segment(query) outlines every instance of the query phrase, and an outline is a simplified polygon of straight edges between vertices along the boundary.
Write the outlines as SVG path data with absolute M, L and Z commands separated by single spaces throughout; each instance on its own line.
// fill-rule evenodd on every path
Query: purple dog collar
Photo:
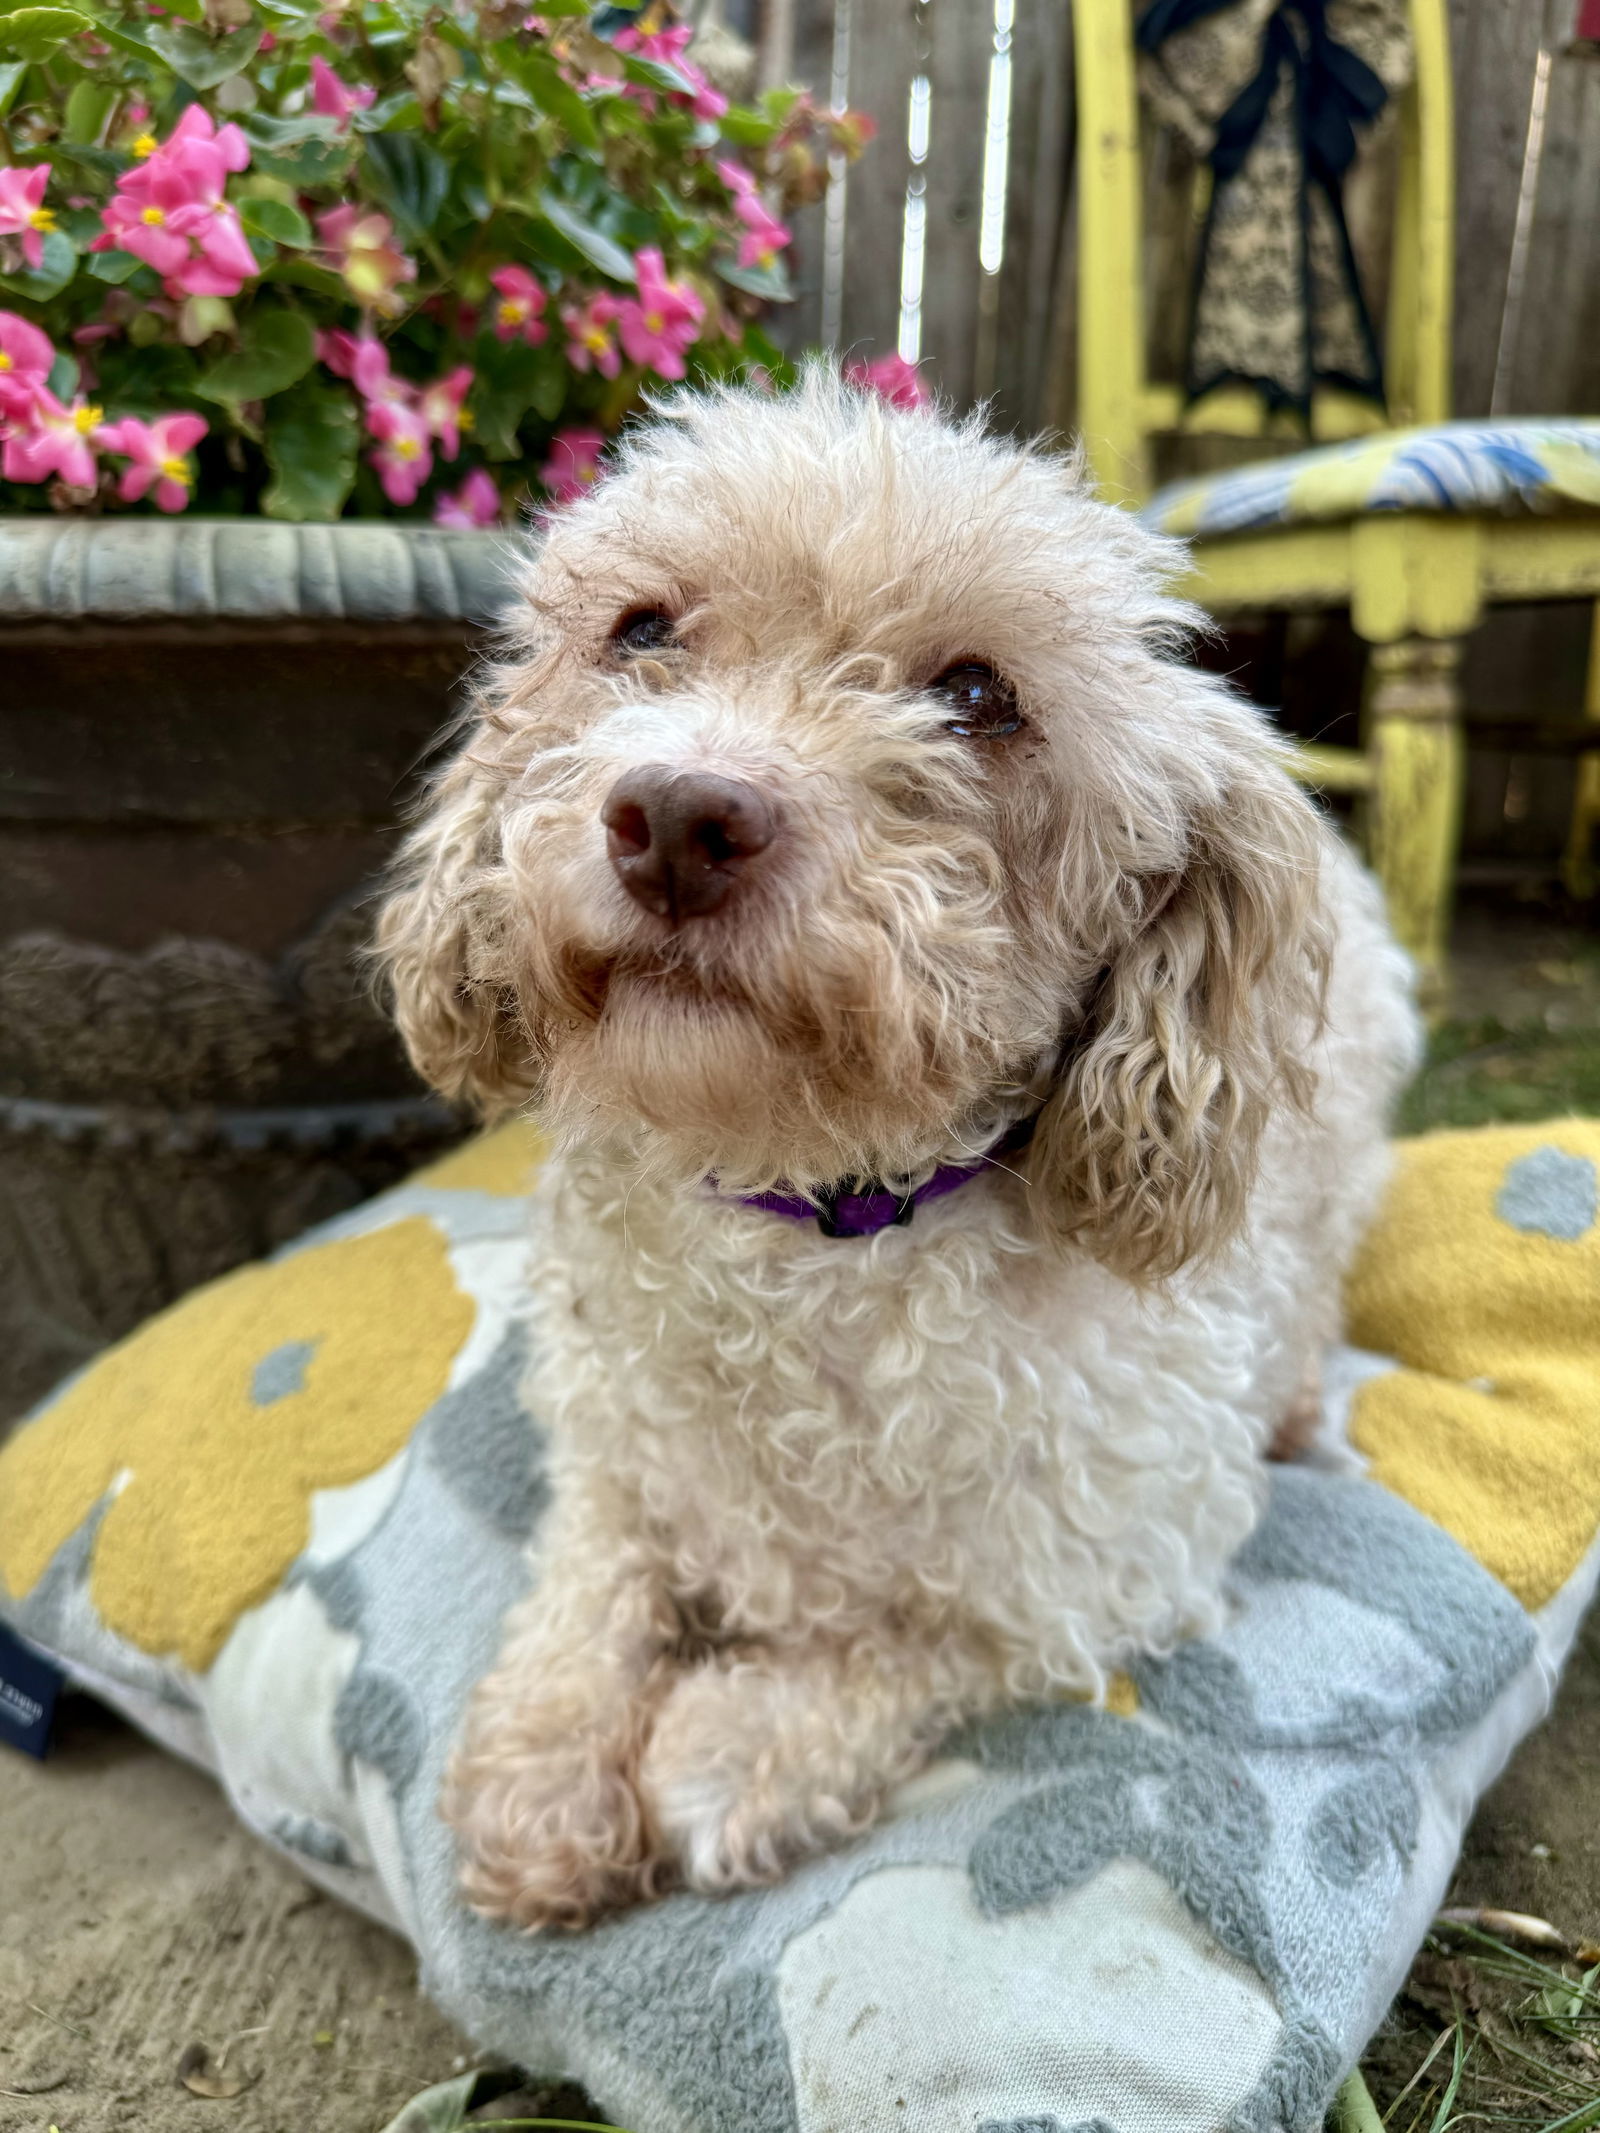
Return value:
M 872 1236 L 891 1226 L 908 1226 L 918 1205 L 947 1195 L 997 1165 L 1000 1157 L 1021 1150 L 1032 1138 L 1036 1121 L 1031 1116 L 1011 1128 L 983 1155 L 968 1163 L 941 1165 L 928 1179 L 905 1195 L 870 1182 L 863 1191 L 846 1191 L 843 1182 L 812 1197 L 774 1192 L 734 1196 L 737 1205 L 799 1221 L 815 1221 L 824 1236 L 850 1238 Z

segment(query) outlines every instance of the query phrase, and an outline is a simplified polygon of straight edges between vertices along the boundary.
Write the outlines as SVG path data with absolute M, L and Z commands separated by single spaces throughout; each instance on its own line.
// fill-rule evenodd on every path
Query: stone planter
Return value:
M 496 535 L 361 523 L 310 527 L 246 521 L 0 519 L 0 1420 L 162 1303 L 387 1184 L 461 1128 L 411 1077 L 359 962 L 370 919 L 364 903 L 410 790 L 471 659 L 474 631 L 504 600 L 505 541 Z

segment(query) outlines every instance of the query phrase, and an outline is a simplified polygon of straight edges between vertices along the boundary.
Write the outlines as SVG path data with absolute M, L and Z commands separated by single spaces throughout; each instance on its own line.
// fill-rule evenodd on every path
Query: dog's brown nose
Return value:
M 771 844 L 775 828 L 772 811 L 759 792 L 743 782 L 670 766 L 648 765 L 626 773 L 611 790 L 601 809 L 611 863 L 627 892 L 648 911 L 674 922 L 708 914 L 721 907 L 744 863 Z

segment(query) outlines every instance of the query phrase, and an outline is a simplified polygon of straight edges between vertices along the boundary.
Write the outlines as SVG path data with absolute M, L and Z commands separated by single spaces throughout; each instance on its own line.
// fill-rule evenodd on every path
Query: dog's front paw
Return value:
M 468 1901 L 480 1914 L 531 1930 L 583 1928 L 604 1912 L 655 1896 L 669 1878 L 663 1853 L 620 1742 L 578 1736 L 533 1746 L 524 1726 L 498 1745 L 480 1735 L 451 1765 L 442 1810 L 461 1840 L 460 1884 Z
M 771 1883 L 800 1858 L 858 1833 L 873 1818 L 878 1790 L 858 1771 L 844 1771 L 834 1758 L 807 1757 L 797 1687 L 756 1667 L 707 1667 L 680 1679 L 662 1709 L 641 1763 L 640 1788 L 663 1850 L 674 1859 L 686 1885 L 705 1894 Z

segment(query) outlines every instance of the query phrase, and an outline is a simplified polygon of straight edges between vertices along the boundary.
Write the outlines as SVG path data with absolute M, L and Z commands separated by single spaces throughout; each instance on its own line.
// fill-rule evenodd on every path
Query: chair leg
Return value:
M 1596 606 L 1593 617 L 1584 711 L 1586 720 L 1594 723 L 1597 749 L 1577 758 L 1577 777 L 1568 843 L 1562 869 L 1564 884 L 1573 898 L 1588 898 L 1600 887 L 1600 870 L 1596 863 L 1596 840 L 1600 833 L 1600 605 Z
M 1463 770 L 1459 641 L 1412 637 L 1371 648 L 1365 705 L 1367 744 L 1373 763 L 1370 821 L 1371 861 L 1387 895 L 1391 923 L 1400 942 L 1417 961 L 1422 1003 L 1437 1014 L 1447 994 L 1447 949 L 1460 825 Z

